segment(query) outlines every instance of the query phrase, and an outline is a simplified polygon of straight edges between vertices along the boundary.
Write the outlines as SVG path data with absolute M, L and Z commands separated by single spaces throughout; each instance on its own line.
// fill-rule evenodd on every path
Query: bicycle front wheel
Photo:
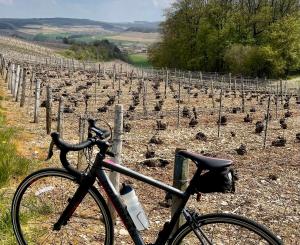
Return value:
M 187 223 L 180 227 L 169 244 L 172 245 L 191 245 L 200 244 L 204 245 L 208 244 L 219 245 L 262 245 L 269 244 L 276 245 L 283 244 L 278 238 L 263 226 L 246 218 L 237 215 L 229 214 L 207 214 L 209 215 L 198 216 L 192 229 Z
M 94 187 L 90 188 L 86 196 L 76 209 L 74 213 L 66 225 L 63 225 L 60 231 L 54 231 L 53 226 L 57 221 L 70 200 L 73 196 L 79 186 L 74 176 L 62 169 L 45 169 L 36 172 L 30 175 L 21 183 L 16 192 L 13 199 L 11 214 L 12 216 L 13 229 L 19 244 L 108 244 L 113 244 L 113 224 L 106 204 L 104 199 Z

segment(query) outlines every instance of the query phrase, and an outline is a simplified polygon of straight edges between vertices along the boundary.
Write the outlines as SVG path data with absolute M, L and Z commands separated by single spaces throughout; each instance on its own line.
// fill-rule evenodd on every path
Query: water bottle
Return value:
M 120 191 L 120 194 L 135 225 L 138 230 L 141 231 L 146 229 L 149 227 L 149 223 L 146 215 L 139 201 L 138 202 L 138 198 L 135 193 L 135 192 L 132 187 L 123 183 L 122 187 Z

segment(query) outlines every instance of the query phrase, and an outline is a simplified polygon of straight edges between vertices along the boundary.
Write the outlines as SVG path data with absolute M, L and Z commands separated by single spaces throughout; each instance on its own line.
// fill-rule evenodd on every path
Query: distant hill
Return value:
M 154 22 L 140 21 L 136 21 L 134 22 L 118 23 L 114 24 L 116 25 L 123 28 L 127 31 L 146 32 L 144 33 L 154 32 L 158 32 L 159 30 L 159 26 L 160 22 Z
M 156 28 L 140 27 L 130 27 L 128 28 L 124 31 L 129 32 L 134 32 L 149 33 L 154 33 L 158 32 L 158 29 Z
M 99 26 L 105 29 L 112 31 L 121 31 L 121 28 L 109 23 L 99 21 L 95 21 L 87 19 L 83 19 L 63 18 L 43 18 L 23 19 L 1 18 L 0 19 L 0 28 L 7 29 L 5 28 L 13 29 L 11 28 L 16 29 L 27 26 L 28 25 L 48 25 L 60 27 L 65 26 Z
M 87 19 L 61 18 L 38 18 L 26 19 L 4 18 L 0 18 L 0 29 L 14 30 L 25 27 L 29 25 L 47 25 L 59 27 L 68 26 L 97 26 L 101 27 L 105 30 L 109 31 L 118 32 L 126 31 L 128 29 L 131 31 L 135 30 L 136 31 L 140 30 L 142 32 L 157 32 L 159 24 L 159 22 L 150 22 L 140 21 L 124 23 L 112 23 L 100 21 L 96 21 Z
M 135 53 L 144 52 L 148 48 L 150 44 L 156 42 L 160 37 L 158 31 L 160 22 L 151 22 L 141 21 L 118 23 L 112 23 L 100 21 L 96 21 L 87 19 L 61 18 L 31 18 L 27 19 L 7 18 L 0 18 L 0 35 L 13 37 L 29 41 L 44 43 L 42 45 L 52 46 L 58 49 L 62 49 L 66 48 L 72 44 L 91 44 L 97 41 L 108 40 L 117 46 L 122 52 Z M 94 47 L 81 48 L 72 54 L 75 56 L 84 56 L 85 51 L 98 51 L 103 49 L 107 55 L 102 59 L 118 58 L 118 52 L 110 52 L 115 48 L 106 47 L 104 42 L 96 48 Z

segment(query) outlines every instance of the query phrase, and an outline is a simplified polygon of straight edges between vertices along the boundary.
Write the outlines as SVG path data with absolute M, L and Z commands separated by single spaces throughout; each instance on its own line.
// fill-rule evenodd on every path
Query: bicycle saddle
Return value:
M 183 157 L 191 159 L 193 161 L 197 162 L 198 166 L 209 170 L 213 169 L 217 169 L 227 167 L 231 165 L 232 163 L 232 161 L 231 160 L 215 158 L 210 157 L 206 157 L 202 155 L 195 153 L 190 152 L 183 150 L 182 150 L 177 153 L 177 154 L 182 156 Z

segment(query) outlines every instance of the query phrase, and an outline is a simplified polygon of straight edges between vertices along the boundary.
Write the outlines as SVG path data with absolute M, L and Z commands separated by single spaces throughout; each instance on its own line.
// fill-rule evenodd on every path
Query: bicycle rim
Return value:
M 282 243 L 277 237 L 264 227 L 248 219 L 237 215 L 227 214 L 212 214 L 208 215 L 200 216 L 197 219 L 197 223 L 195 226 L 196 234 L 189 225 L 185 224 L 178 230 L 169 244 L 174 245 L 208 244 L 219 245 L 259 245 L 272 244 L 277 245 Z
M 95 188 L 91 188 L 86 196 L 76 209 L 74 213 L 66 225 L 62 227 L 60 231 L 53 231 L 53 225 L 58 219 L 68 203 L 68 201 L 74 194 L 78 187 L 75 177 L 63 170 L 57 169 L 46 169 L 35 173 L 27 177 L 18 188 L 15 194 L 12 205 L 12 219 L 14 231 L 19 244 L 108 244 L 113 244 L 113 227 L 107 206 L 103 198 Z

